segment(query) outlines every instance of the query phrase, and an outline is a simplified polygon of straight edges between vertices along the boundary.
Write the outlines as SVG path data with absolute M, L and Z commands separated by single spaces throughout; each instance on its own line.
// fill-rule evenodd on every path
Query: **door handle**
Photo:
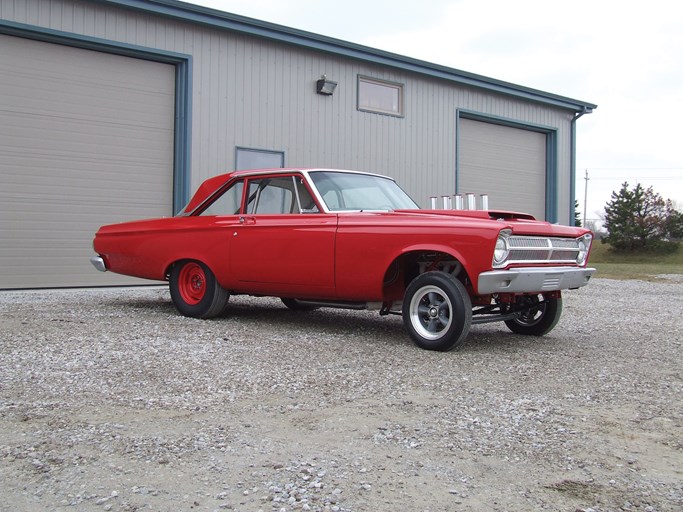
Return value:
M 255 218 L 252 216 L 240 216 L 239 219 L 240 224 L 246 225 L 249 224 L 255 224 Z

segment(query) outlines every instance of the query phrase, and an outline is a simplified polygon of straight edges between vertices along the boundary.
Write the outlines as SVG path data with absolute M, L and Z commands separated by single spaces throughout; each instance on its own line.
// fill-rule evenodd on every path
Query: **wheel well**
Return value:
M 459 280 L 467 287 L 469 283 L 468 275 L 461 262 L 451 254 L 438 251 L 415 251 L 403 254 L 396 258 L 391 264 L 384 275 L 383 288 L 386 300 L 398 300 L 402 298 L 407 287 L 414 278 L 423 273 L 430 271 L 442 271 L 450 274 Z
M 166 268 L 165 273 L 165 278 L 167 281 L 169 280 L 174 267 L 179 264 L 193 261 L 201 263 L 205 263 L 200 260 L 193 258 L 179 258 L 169 263 Z
M 167 266 L 164 273 L 165 279 L 166 281 L 170 281 L 171 272 L 172 272 L 174 266 L 181 262 L 186 260 L 181 259 L 170 262 Z

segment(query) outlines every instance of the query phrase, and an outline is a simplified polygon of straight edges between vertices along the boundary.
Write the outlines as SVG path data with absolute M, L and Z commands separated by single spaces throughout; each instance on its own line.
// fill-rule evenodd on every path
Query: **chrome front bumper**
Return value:
M 478 281 L 478 294 L 483 295 L 497 293 L 529 293 L 581 288 L 586 285 L 595 271 L 594 268 L 548 267 L 535 267 L 533 268 L 515 268 L 507 270 L 499 270 L 480 273 Z
M 104 260 L 100 257 L 98 256 L 94 256 L 90 258 L 90 261 L 95 268 L 99 271 L 104 272 L 108 271 L 107 270 Z

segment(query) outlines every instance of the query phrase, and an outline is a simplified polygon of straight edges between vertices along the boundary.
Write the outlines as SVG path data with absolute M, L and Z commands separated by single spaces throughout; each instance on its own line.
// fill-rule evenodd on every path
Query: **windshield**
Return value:
M 318 171 L 310 173 L 310 177 L 329 211 L 387 210 L 406 209 L 418 209 L 417 204 L 391 179 L 379 176 L 354 173 Z

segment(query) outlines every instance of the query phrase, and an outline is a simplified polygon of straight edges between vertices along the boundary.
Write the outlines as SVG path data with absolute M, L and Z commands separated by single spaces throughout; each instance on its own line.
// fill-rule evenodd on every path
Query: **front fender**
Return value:
M 442 242 L 416 241 L 406 243 L 408 237 L 404 233 L 384 236 L 357 233 L 339 234 L 337 239 L 336 266 L 336 284 L 338 296 L 347 300 L 384 300 L 384 278 L 396 260 L 407 254 L 419 252 L 428 253 L 438 252 L 446 254 L 459 262 L 470 279 L 475 281 L 480 272 L 491 269 L 492 256 L 497 232 L 491 236 L 482 235 L 457 237 L 450 233 L 442 234 Z M 418 238 L 415 234 L 409 238 Z

